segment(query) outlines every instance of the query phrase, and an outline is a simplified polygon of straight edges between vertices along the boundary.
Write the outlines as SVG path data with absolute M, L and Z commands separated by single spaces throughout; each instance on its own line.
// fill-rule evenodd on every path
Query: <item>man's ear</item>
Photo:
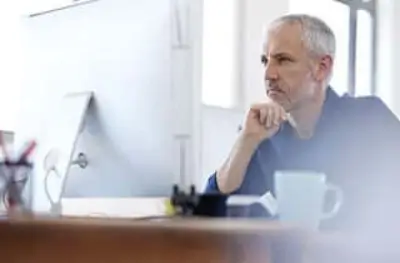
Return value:
M 319 81 L 324 81 L 332 71 L 333 65 L 333 60 L 331 56 L 327 55 L 326 55 L 319 59 L 319 60 L 317 64 L 315 75 L 316 80 Z

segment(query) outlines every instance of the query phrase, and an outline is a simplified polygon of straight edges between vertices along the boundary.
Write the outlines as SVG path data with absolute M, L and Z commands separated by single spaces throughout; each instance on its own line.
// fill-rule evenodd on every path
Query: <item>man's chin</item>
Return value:
M 268 94 L 267 97 L 276 103 L 283 107 L 286 112 L 289 112 L 290 108 L 291 110 L 291 106 L 290 104 L 287 100 L 282 98 L 283 97 L 271 95 Z

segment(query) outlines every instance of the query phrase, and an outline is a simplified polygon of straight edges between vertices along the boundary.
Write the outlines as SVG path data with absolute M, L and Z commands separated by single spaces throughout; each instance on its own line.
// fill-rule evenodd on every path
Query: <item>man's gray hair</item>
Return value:
M 272 22 L 270 29 L 272 29 L 275 27 L 279 27 L 280 25 L 290 23 L 288 24 L 294 23 L 300 25 L 302 29 L 302 40 L 306 48 L 313 54 L 318 56 L 329 55 L 334 59 L 336 50 L 336 43 L 335 36 L 332 30 L 325 22 L 320 19 L 316 17 L 304 14 L 290 14 L 278 18 Z

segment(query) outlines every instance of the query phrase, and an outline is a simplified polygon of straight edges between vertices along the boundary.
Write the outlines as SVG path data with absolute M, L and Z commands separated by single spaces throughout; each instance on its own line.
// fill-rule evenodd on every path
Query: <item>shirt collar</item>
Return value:
M 316 131 L 318 131 L 324 123 L 332 117 L 334 112 L 339 109 L 338 104 L 340 100 L 340 96 L 331 88 L 333 87 L 328 86 L 326 90 L 326 95 L 321 114 L 316 127 Z
M 326 96 L 321 116 L 323 117 L 324 116 L 327 114 L 329 114 L 337 109 L 337 103 L 339 102 L 340 98 L 338 94 L 329 86 L 328 85 L 326 92 Z

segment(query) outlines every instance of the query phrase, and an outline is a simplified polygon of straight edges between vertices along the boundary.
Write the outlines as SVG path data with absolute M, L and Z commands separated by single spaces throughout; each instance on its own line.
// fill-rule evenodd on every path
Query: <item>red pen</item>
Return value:
M 22 163 L 22 162 L 26 161 L 29 156 L 33 151 L 36 147 L 37 144 L 36 141 L 30 141 L 27 145 L 25 149 L 23 147 L 23 150 L 19 158 L 18 159 L 18 163 Z

